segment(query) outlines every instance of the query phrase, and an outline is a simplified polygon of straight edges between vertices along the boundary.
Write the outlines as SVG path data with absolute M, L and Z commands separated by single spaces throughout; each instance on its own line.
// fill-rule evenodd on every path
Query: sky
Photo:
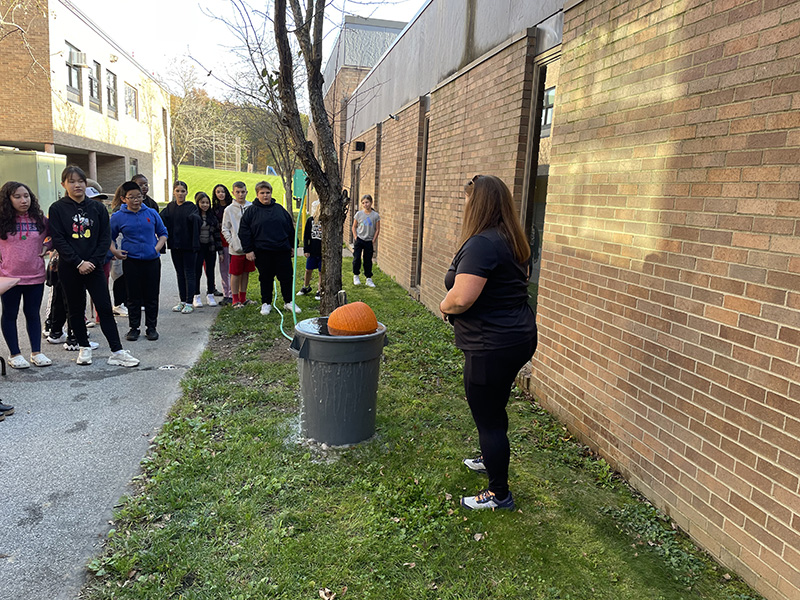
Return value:
M 224 77 L 233 71 L 236 59 L 230 48 L 236 41 L 225 24 L 209 15 L 231 20 L 231 3 L 225 0 L 84 0 L 70 0 L 143 66 L 161 79 L 169 79 L 169 71 L 184 57 L 200 71 L 212 71 L 212 77 L 201 76 L 201 83 L 211 95 L 220 98 L 225 96 L 225 87 L 214 80 L 217 76 Z M 344 14 L 400 21 L 410 21 L 426 0 L 331 0 L 326 9 L 326 21 L 323 66 L 330 54 Z M 249 0 L 253 6 L 264 6 L 266 2 Z M 122 28 L 120 15 L 128 15 Z

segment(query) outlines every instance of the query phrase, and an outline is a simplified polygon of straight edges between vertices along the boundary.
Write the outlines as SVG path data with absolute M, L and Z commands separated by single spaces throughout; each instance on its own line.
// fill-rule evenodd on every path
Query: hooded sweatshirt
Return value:
M 44 247 L 49 248 L 50 244 L 45 242 L 49 235 L 48 220 L 44 220 L 45 229 L 39 232 L 35 223 L 27 214 L 23 216 L 17 215 L 16 220 L 16 232 L 7 234 L 6 240 L 0 239 L 0 275 L 5 277 L 20 278 L 19 285 L 29 285 L 40 284 L 45 281 L 45 267 L 44 260 L 41 255 Z
M 50 205 L 49 214 L 49 225 L 54 247 L 59 252 L 59 260 L 76 268 L 83 261 L 92 262 L 96 268 L 102 268 L 111 243 L 109 216 L 106 208 L 101 202 L 87 198 L 79 203 L 67 196 Z
M 247 253 L 242 251 L 242 247 L 239 237 L 240 222 L 246 211 L 252 206 L 252 202 L 246 202 L 242 205 L 235 201 L 226 207 L 223 214 L 222 227 L 222 234 L 229 246 L 229 253 L 235 255 L 243 255 Z
M 159 257 L 159 252 L 154 249 L 159 237 L 168 235 L 168 231 L 158 213 L 142 204 L 137 212 L 130 211 L 125 203 L 120 209 L 111 216 L 110 221 L 112 238 L 116 240 L 119 233 L 123 236 L 120 248 L 126 251 L 129 258 L 140 260 L 152 260 Z
M 272 202 L 266 205 L 256 200 L 250 209 L 242 216 L 239 233 L 243 253 L 259 250 L 271 251 L 284 250 L 289 250 L 293 249 L 294 229 L 293 222 L 288 212 L 282 206 Z
M 168 231 L 168 238 L 167 245 L 170 250 L 199 251 L 199 234 L 200 222 L 199 211 L 194 203 L 187 201 L 180 205 L 173 199 L 161 212 L 161 218 Z

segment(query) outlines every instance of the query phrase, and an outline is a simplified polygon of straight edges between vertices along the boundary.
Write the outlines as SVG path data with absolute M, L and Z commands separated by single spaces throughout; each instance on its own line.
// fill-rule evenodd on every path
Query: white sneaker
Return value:
M 88 365 L 92 364 L 92 347 L 80 347 L 78 357 L 75 364 L 82 365 Z
M 376 287 L 372 279 L 373 278 L 367 278 L 366 281 L 366 286 L 369 287 L 374 288 Z
M 112 353 L 108 359 L 108 364 L 112 365 L 128 367 L 134 367 L 139 365 L 140 361 L 131 355 L 127 350 L 122 349 Z
M 360 279 L 359 275 L 354 275 L 353 277 L 353 281 L 354 285 L 360 285 L 361 282 Z
M 214 294 L 208 294 L 207 297 L 207 305 L 210 307 L 214 307 L 218 305 L 217 301 L 215 299 Z
M 270 314 L 270 313 L 272 309 L 272 305 L 267 303 L 263 303 L 261 307 L 260 314 L 265 316 Z
M 293 303 L 295 302 L 288 302 L 284 304 L 284 309 L 290 310 L 294 310 L 295 313 L 298 314 L 302 312 L 300 308 Z
M 199 295 L 195 295 L 193 300 L 192 305 L 195 308 L 199 308 L 203 306 L 201 298 L 202 297 L 198 294 Z
M 113 314 L 117 316 L 128 316 L 128 312 L 129 312 L 127 308 L 124 304 L 120 304 L 120 305 L 113 307 Z
M 60 344 L 66 342 L 67 338 L 67 334 L 62 331 L 61 335 L 56 337 L 50 337 L 49 334 L 46 338 L 47 342 L 51 344 Z

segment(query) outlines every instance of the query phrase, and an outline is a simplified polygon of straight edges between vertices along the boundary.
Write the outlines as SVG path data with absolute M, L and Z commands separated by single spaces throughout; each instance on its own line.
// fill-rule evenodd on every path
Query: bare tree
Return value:
M 192 152 L 203 151 L 213 148 L 215 135 L 226 128 L 221 113 L 221 104 L 210 98 L 206 92 L 199 88 L 194 67 L 181 61 L 172 72 L 170 86 L 173 90 L 170 103 L 172 160 L 173 168 L 173 176 L 176 181 L 179 176 L 179 166 Z
M 0 0 L 0 49 L 11 44 L 21 44 L 30 57 L 30 64 L 28 68 L 28 74 L 36 70 L 49 77 L 48 69 L 39 61 L 43 49 L 35 47 L 28 35 L 35 29 L 45 27 L 48 19 L 47 0 Z
M 328 113 L 324 104 L 322 66 L 322 49 L 325 0 L 306 0 L 305 10 L 298 0 L 282 0 L 275 0 L 273 25 L 279 60 L 278 79 L 269 81 L 277 88 L 280 101 L 280 119 L 289 132 L 292 145 L 319 197 L 321 212 L 323 265 L 321 273 L 322 292 L 321 314 L 329 314 L 336 306 L 336 294 L 342 287 L 342 261 L 343 227 L 346 214 L 347 198 L 343 195 L 340 168 Z M 300 56 L 304 62 L 311 121 L 317 136 L 320 161 L 304 130 L 298 105 L 292 47 L 290 43 L 287 13 L 289 9 Z

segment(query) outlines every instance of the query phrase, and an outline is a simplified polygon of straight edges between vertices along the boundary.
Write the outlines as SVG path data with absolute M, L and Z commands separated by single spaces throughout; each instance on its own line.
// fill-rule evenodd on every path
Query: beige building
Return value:
M 27 28 L 26 36 L 15 34 L 2 38 L 0 48 L 3 58 L 0 69 L 4 84 L 0 89 L 0 146 L 66 156 L 66 163 L 80 166 L 107 191 L 112 191 L 121 183 L 137 173 L 144 173 L 150 179 L 152 196 L 157 200 L 167 200 L 170 185 L 169 130 L 169 93 L 153 76 L 69 0 L 50 0 L 45 11 L 38 12 L 22 3 L 14 17 Z M 0 177 L 3 181 L 20 177 L 16 166 L 0 161 Z

